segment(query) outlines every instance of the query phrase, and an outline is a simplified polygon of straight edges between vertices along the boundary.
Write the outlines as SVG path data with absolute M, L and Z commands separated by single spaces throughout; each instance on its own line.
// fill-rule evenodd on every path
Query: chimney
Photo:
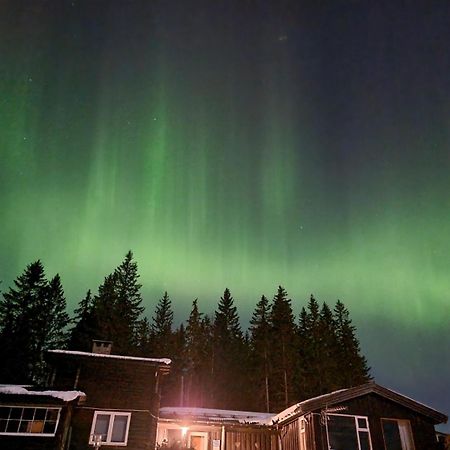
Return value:
M 109 355 L 111 354 L 112 345 L 112 341 L 100 340 L 93 340 L 92 351 L 92 353 L 98 354 Z

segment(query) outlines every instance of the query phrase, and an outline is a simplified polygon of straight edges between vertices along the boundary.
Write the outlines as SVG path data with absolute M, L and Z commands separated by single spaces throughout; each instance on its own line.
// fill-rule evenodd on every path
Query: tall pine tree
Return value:
M 341 367 L 339 381 L 340 387 L 347 387 L 354 386 L 368 382 L 371 378 L 370 373 L 366 358 L 362 355 L 359 342 L 356 336 L 356 329 L 353 325 L 349 315 L 349 311 L 339 299 L 334 307 L 334 316 L 338 347 L 337 358 L 340 369 Z
M 251 372 L 253 382 L 252 389 L 254 392 L 252 396 L 253 404 L 253 409 L 269 412 L 270 408 L 269 383 L 270 369 L 269 364 L 270 360 L 269 356 L 271 351 L 270 344 L 270 307 L 268 299 L 263 295 L 257 305 L 250 321 Z
M 214 385 L 214 407 L 221 408 L 238 409 L 245 406 L 245 401 L 244 380 L 242 376 L 235 376 L 238 372 L 242 374 L 246 373 L 245 368 L 246 361 L 245 356 L 246 351 L 236 306 L 234 306 L 234 301 L 229 289 L 226 288 L 223 295 L 220 299 L 215 315 L 213 330 L 213 363 Z
M 173 313 L 171 301 L 166 290 L 156 306 L 154 315 L 152 319 L 153 341 L 153 356 L 158 357 L 170 357 L 172 350 L 172 341 Z
M 296 364 L 296 356 L 297 334 L 291 303 L 286 290 L 280 285 L 274 297 L 270 314 L 271 336 L 271 367 L 270 388 L 271 410 L 276 412 L 288 407 L 295 398 L 294 376 Z
M 2 365 L 0 372 L 0 378 L 3 382 L 22 383 L 32 382 L 41 383 L 44 377 L 43 352 L 50 348 L 64 348 L 66 344 L 69 317 L 66 312 L 66 303 L 59 275 L 55 276 L 50 282 L 46 279 L 43 264 L 39 260 L 28 265 L 24 272 L 14 282 L 15 287 L 3 294 L 3 299 L 0 303 L 0 342 Z
M 189 406 L 202 407 L 209 406 L 209 397 L 211 389 L 211 365 L 210 365 L 212 353 L 211 340 L 211 327 L 209 322 L 198 309 L 198 302 L 195 298 L 187 323 L 186 330 L 186 372 L 184 388 L 184 403 Z

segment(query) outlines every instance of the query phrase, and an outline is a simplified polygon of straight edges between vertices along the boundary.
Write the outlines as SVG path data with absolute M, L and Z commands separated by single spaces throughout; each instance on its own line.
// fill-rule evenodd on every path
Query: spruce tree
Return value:
M 91 314 L 92 326 L 91 325 L 92 339 L 109 340 L 113 342 L 113 351 L 117 354 L 135 354 L 136 350 L 136 334 L 140 316 L 144 309 L 141 305 L 142 300 L 140 292 L 141 286 L 138 282 L 139 277 L 137 264 L 133 259 L 133 253 L 129 251 L 120 265 L 109 275 L 105 277 L 104 282 L 98 287 L 98 293 L 94 298 Z
M 153 349 L 153 356 L 158 357 L 170 357 L 172 350 L 172 337 L 173 315 L 171 300 L 166 290 L 156 306 L 154 315 L 152 319 Z
M 349 387 L 354 386 L 368 382 L 371 378 L 370 373 L 366 358 L 362 355 L 359 342 L 356 336 L 356 329 L 353 325 L 349 315 L 349 311 L 339 299 L 334 307 L 334 318 L 336 326 L 336 331 L 338 347 L 337 358 L 340 369 L 339 374 L 340 374 L 339 381 L 340 387 Z
M 116 344 L 117 351 L 126 354 L 131 354 L 135 352 L 135 340 L 138 322 L 141 315 L 144 310 L 142 306 L 142 299 L 140 291 L 142 286 L 138 281 L 139 277 L 137 264 L 133 259 L 133 254 L 130 250 L 126 255 L 122 263 L 115 269 L 116 309 L 116 314 L 118 322 L 116 325 L 116 330 L 121 337 L 120 342 Z
M 270 381 L 270 389 L 271 409 L 276 412 L 288 407 L 295 397 L 294 375 L 296 364 L 296 355 L 297 335 L 293 312 L 292 313 L 291 301 L 288 297 L 287 291 L 280 285 L 273 299 L 270 316 L 271 334 L 271 359 L 270 363 L 272 369 Z
M 253 409 L 270 412 L 269 379 L 270 369 L 269 365 L 270 343 L 270 307 L 268 299 L 263 294 L 257 305 L 250 321 L 251 370 L 253 382 L 252 390 L 254 391 L 253 397 Z
M 337 339 L 335 323 L 332 312 L 328 305 L 324 302 L 320 311 L 318 327 L 319 340 L 319 356 L 317 365 L 320 378 L 319 388 L 320 394 L 334 391 L 340 388 L 338 380 L 338 376 L 341 370 L 336 357 L 339 347 Z
M 43 264 L 39 260 L 28 265 L 23 274 L 14 281 L 15 288 L 10 288 L 8 292 L 3 293 L 3 299 L 0 303 L 0 339 L 1 355 L 3 364 L 0 370 L 0 377 L 3 382 L 20 383 L 34 382 L 41 383 L 44 377 L 43 352 L 50 348 L 63 348 L 66 344 L 66 328 L 69 322 L 69 318 L 65 310 L 66 304 L 60 279 L 57 274 L 49 283 L 46 278 Z
M 75 316 L 73 321 L 75 325 L 73 327 L 70 331 L 69 348 L 73 350 L 83 351 L 87 352 L 91 351 L 92 345 L 92 339 L 94 338 L 95 334 L 94 305 L 94 299 L 90 290 L 88 290 L 84 298 L 80 300 L 78 307 L 74 312 Z
M 136 355 L 142 357 L 151 357 L 153 350 L 153 340 L 152 329 L 149 320 L 145 317 L 139 321 L 136 328 L 135 344 L 136 350 Z
M 209 362 L 211 361 L 211 328 L 208 319 L 198 310 L 198 300 L 194 299 L 187 323 L 186 330 L 186 375 L 184 391 L 184 403 L 189 406 L 204 407 L 208 406 L 211 379 L 210 375 L 211 369 Z
M 213 330 L 213 363 L 214 385 L 214 406 L 218 408 L 237 409 L 245 406 L 243 379 L 240 375 L 245 372 L 245 366 L 246 362 L 244 357 L 245 347 L 237 309 L 234 305 L 234 301 L 229 289 L 226 288 L 223 295 L 220 299 L 215 315 Z

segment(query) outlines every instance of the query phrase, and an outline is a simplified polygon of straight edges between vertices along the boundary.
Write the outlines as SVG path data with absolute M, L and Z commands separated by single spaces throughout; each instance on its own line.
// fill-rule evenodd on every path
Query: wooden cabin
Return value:
M 410 398 L 373 383 L 341 390 L 303 401 L 287 409 L 274 417 L 273 421 L 279 426 L 281 450 L 432 450 L 436 448 L 436 436 L 434 426 L 447 421 L 447 416 Z
M 157 436 L 157 448 L 169 450 L 193 449 L 198 450 L 278 450 L 277 428 L 271 425 L 273 414 L 252 412 L 182 407 L 165 407 L 160 409 Z
M 369 383 L 364 385 L 341 390 L 300 402 L 276 415 L 261 413 L 194 408 L 161 408 L 157 437 L 157 447 L 172 450 L 194 449 L 199 450 L 434 450 L 438 448 L 434 426 L 447 421 L 447 416 L 416 401 L 374 383 Z
M 109 354 L 110 343 L 94 342 L 94 353 L 74 351 L 52 350 L 47 352 L 46 359 L 53 369 L 50 378 L 52 389 L 64 390 L 75 389 L 83 391 L 86 395 L 85 403 L 74 408 L 68 433 L 66 438 L 65 449 L 74 450 L 85 450 L 90 446 L 102 446 L 112 450 L 126 447 L 131 450 L 154 450 L 160 399 L 160 386 L 162 375 L 169 373 L 170 359 L 142 358 Z
M 10 450 L 63 450 L 67 435 L 75 408 L 83 403 L 85 394 L 79 391 L 59 391 L 49 390 L 41 391 L 33 390 L 28 387 L 13 385 L 0 385 L 0 448 Z

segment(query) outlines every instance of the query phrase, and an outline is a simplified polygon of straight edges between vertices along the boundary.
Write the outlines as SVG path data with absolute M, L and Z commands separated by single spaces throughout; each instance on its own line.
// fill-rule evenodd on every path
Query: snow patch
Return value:
M 273 413 L 267 413 L 243 411 L 224 410 L 204 408 L 180 407 L 162 407 L 160 410 L 160 418 L 175 419 L 184 419 L 188 418 L 199 421 L 204 421 L 231 422 L 245 424 L 252 424 L 269 425 L 272 423 Z
M 54 398 L 60 399 L 66 402 L 72 401 L 80 397 L 84 397 L 87 395 L 83 392 L 79 391 L 55 391 L 51 390 L 41 391 L 35 391 L 29 390 L 20 385 L 4 385 L 0 387 L 0 394 L 22 395 L 35 396 L 48 396 Z
M 103 354 L 87 352 L 76 351 L 62 350 L 48 350 L 48 353 L 57 354 L 63 354 L 92 357 L 101 358 L 119 359 L 123 360 L 142 361 L 151 362 L 159 364 L 170 365 L 172 360 L 168 358 L 153 358 L 135 357 L 118 355 L 110 354 Z

